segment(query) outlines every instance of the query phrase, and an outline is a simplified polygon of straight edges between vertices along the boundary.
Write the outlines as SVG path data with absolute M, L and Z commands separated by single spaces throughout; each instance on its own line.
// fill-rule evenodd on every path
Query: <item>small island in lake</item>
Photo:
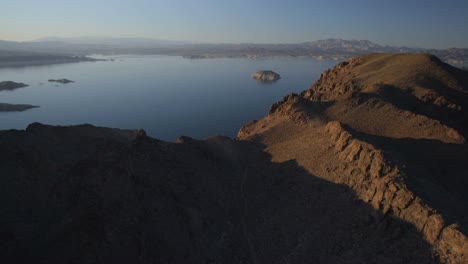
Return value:
M 34 108 L 38 108 L 39 106 L 30 105 L 24 104 L 14 104 L 0 103 L 0 112 L 8 112 L 23 111 Z
M 3 81 L 1 82 L 0 83 L 0 91 L 8 90 L 12 90 L 20 88 L 26 87 L 29 85 L 22 83 L 18 83 L 11 81 Z
M 48 82 L 55 82 L 64 84 L 69 83 L 73 83 L 74 81 L 66 79 L 49 79 Z
M 32 108 L 36 108 L 40 106 L 38 106 L 21 104 L 14 104 L 0 103 L 0 112 L 24 111 Z M 23 83 L 18 83 L 11 81 L 3 81 L 1 82 L 0 83 L 0 91 L 9 91 L 20 88 L 25 87 L 29 86 L 28 85 Z
M 253 78 L 259 80 L 257 81 L 266 82 L 274 82 L 280 79 L 281 78 L 279 74 L 275 72 L 269 70 L 267 71 L 258 71 L 252 75 L 250 76 Z

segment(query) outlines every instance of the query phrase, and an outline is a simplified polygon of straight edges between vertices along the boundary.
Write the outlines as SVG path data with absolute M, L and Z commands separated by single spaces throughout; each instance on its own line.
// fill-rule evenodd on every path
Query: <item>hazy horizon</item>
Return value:
M 287 4 L 276 0 L 251 2 L 244 0 L 226 3 L 212 0 L 198 1 L 188 0 L 168 3 L 163 1 L 135 0 L 125 0 L 118 3 L 108 0 L 96 2 L 89 0 L 74 2 L 66 2 L 55 0 L 36 1 L 28 0 L 2 3 L 3 9 L 10 11 L 0 16 L 0 40 L 29 41 L 45 37 L 85 37 L 89 36 L 110 37 L 143 38 L 204 43 L 298 43 L 333 38 L 367 40 L 383 45 L 429 48 L 468 48 L 468 34 L 466 14 L 468 10 L 468 2 L 461 0 L 446 2 L 432 0 L 394 1 L 385 3 L 367 0 L 351 1 L 294 1 Z
M 205 42 L 185 40 L 178 40 L 170 39 L 156 38 L 141 36 L 107 36 L 103 35 L 101 36 L 97 35 L 95 36 L 72 36 L 68 37 L 60 36 L 45 36 L 32 39 L 24 40 L 4 39 L 0 39 L 0 41 L 23 42 L 34 42 L 63 41 L 66 43 L 78 43 L 97 44 L 92 41 L 94 40 L 117 40 L 121 39 L 132 40 L 142 40 L 167 42 L 171 43 L 186 44 L 211 44 L 215 45 L 232 44 L 262 44 L 267 45 L 274 44 L 272 45 L 291 44 L 299 44 L 318 41 L 338 39 L 349 41 L 369 41 L 375 44 L 383 46 L 403 47 L 412 48 L 416 48 L 437 49 L 437 48 L 429 46 L 402 45 L 391 45 L 387 43 L 383 43 L 375 41 L 371 39 L 341 38 L 341 37 L 318 39 L 296 42 L 257 42 L 253 41 L 239 42 Z M 445 48 L 468 48 L 468 47 L 463 47 L 451 46 Z

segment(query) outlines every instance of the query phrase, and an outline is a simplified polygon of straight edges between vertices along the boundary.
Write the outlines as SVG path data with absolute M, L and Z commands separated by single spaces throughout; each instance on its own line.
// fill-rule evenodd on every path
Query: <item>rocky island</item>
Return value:
M 281 78 L 279 74 L 273 71 L 269 70 L 264 70 L 262 71 L 258 71 L 250 76 L 255 79 L 256 79 L 261 82 L 274 82 L 280 79 Z
M 236 139 L 216 136 L 201 141 L 181 136 L 175 144 L 148 137 L 143 130 L 121 130 L 85 125 L 66 127 L 31 124 L 23 131 L 0 131 L 0 178 L 2 209 L 0 213 L 0 262 L 6 263 L 317 263 L 468 263 L 468 191 L 468 144 L 468 73 L 448 65 L 431 55 L 371 54 L 350 59 L 323 73 L 311 88 L 299 94 L 292 94 L 272 105 L 268 115 L 241 128 Z
M 26 104 L 14 104 L 0 103 L 0 112 L 19 112 L 34 108 L 38 108 L 39 106 L 30 105 Z
M 75 81 L 70 80 L 63 78 L 65 79 L 49 79 L 48 82 L 53 82 L 65 84 L 69 83 L 73 83 Z
M 17 89 L 20 88 L 26 87 L 29 85 L 22 83 L 18 83 L 11 81 L 3 81 L 1 82 L 0 83 L 0 91 L 11 90 Z
M 0 112 L 5 112 L 24 111 L 33 108 L 37 108 L 38 106 L 23 104 L 14 104 L 0 103 Z M 29 85 L 22 83 L 18 83 L 11 81 L 3 81 L 1 82 L 0 83 L 0 91 L 9 91 L 14 90 L 20 88 L 26 87 Z

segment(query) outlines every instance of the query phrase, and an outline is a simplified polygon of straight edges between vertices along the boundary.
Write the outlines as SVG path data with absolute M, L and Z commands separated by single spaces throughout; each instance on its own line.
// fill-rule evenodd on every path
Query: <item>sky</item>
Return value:
M 0 40 L 27 41 L 43 37 L 77 37 L 84 36 L 141 37 L 171 40 L 191 41 L 207 43 L 295 43 L 330 38 L 357 39 L 366 39 L 385 45 L 431 48 L 448 48 L 453 47 L 468 48 L 468 0 L 306 0 L 239 0 L 233 1 L 215 0 L 25 0 L 0 0 Z

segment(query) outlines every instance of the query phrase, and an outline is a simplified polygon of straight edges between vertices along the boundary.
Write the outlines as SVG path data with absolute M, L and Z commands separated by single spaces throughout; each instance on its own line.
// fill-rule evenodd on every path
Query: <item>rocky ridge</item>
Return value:
M 354 190 L 361 199 L 389 217 L 396 217 L 414 225 L 432 247 L 440 263 L 467 263 L 468 241 L 466 236 L 467 218 L 466 210 L 468 198 L 462 187 L 468 183 L 467 171 L 468 148 L 465 142 L 466 132 L 468 74 L 443 63 L 432 55 L 374 54 L 359 57 L 346 61 L 325 72 L 313 86 L 299 95 L 291 95 L 273 105 L 268 116 L 261 120 L 248 124 L 240 130 L 238 138 L 260 142 L 268 146 L 266 150 L 278 161 L 293 159 L 298 161 L 299 165 L 319 177 L 348 186 Z M 317 150 L 321 155 L 306 154 Z
M 63 263 L 73 261 L 84 263 L 125 263 L 137 261 L 144 263 L 208 263 L 302 263 L 312 261 L 316 263 L 360 263 L 364 261 L 377 261 L 381 263 L 436 263 L 428 243 L 424 241 L 411 225 L 397 219 L 388 218 L 359 199 L 352 190 L 344 185 L 331 183 L 313 176 L 294 161 L 272 162 L 270 155 L 262 151 L 263 146 L 245 141 L 236 141 L 221 136 L 199 141 L 184 136 L 175 143 L 162 142 L 148 137 L 140 130 L 118 130 L 84 125 L 72 127 L 53 127 L 35 123 L 30 125 L 25 131 L 0 131 L 0 163 L 2 170 L 0 197 L 4 204 L 0 220 L 0 255 L 5 262 Z

